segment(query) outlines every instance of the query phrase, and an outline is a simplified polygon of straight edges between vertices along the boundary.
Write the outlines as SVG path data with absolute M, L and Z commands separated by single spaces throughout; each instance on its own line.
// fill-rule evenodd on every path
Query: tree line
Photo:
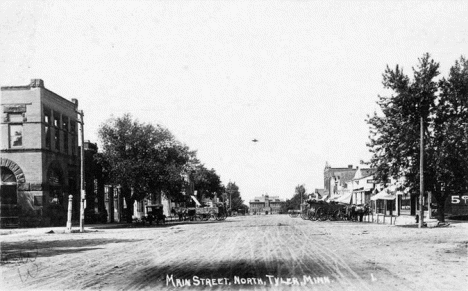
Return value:
M 290 199 L 286 199 L 285 203 L 281 205 L 281 213 L 284 214 L 288 213 L 289 210 L 299 210 L 301 202 L 304 203 L 308 198 L 308 194 L 306 193 L 306 189 L 303 183 L 302 185 L 297 185 L 295 188 L 295 192 L 292 198 Z
M 423 175 L 424 187 L 427 192 L 431 192 L 436 199 L 440 221 L 444 221 L 444 205 L 449 195 L 466 192 L 468 188 L 468 62 L 464 56 L 460 57 L 450 69 L 448 76 L 440 76 L 439 63 L 433 60 L 427 52 L 420 58 L 417 66 L 412 69 L 412 77 L 405 74 L 402 68 L 397 65 L 393 69 L 388 66 L 383 74 L 383 86 L 391 92 L 388 96 L 379 96 L 378 104 L 382 112 L 379 116 L 375 111 L 366 121 L 370 127 L 369 141 L 367 145 L 372 153 L 372 157 L 368 164 L 377 170 L 375 179 L 383 184 L 391 177 L 398 179 L 404 177 L 402 187 L 416 194 L 420 186 L 420 139 L 421 119 L 423 131 L 424 170 Z
M 223 197 L 225 202 L 227 197 L 225 193 L 233 193 L 237 203 L 243 204 L 238 187 L 235 183 L 229 183 L 226 188 L 222 183 L 220 177 L 214 169 L 209 169 L 196 157 L 196 151 L 190 150 L 188 146 L 178 141 L 170 131 L 162 126 L 139 122 L 129 114 L 125 114 L 121 117 L 111 117 L 99 127 L 98 135 L 102 150 L 93 157 L 101 168 L 104 180 L 108 183 L 120 186 L 122 195 L 127 205 L 132 205 L 137 201 L 160 194 L 170 200 L 177 202 L 189 202 L 190 196 L 195 194 L 200 202 L 204 198 Z M 131 220 L 132 207 L 127 207 L 126 217 Z
M 420 58 L 417 66 L 412 68 L 412 77 L 408 76 L 398 64 L 393 69 L 387 66 L 383 74 L 383 87 L 389 91 L 389 95 L 379 97 L 378 103 L 382 114 L 375 112 L 365 120 L 370 128 L 368 147 L 372 155 L 371 160 L 365 163 L 376 170 L 374 177 L 377 183 L 387 186 L 390 177 L 402 182 L 400 187 L 412 193 L 418 193 L 420 186 L 420 131 L 422 122 L 424 142 L 423 141 L 424 163 L 423 182 L 426 193 L 431 193 L 436 200 L 440 222 L 444 220 L 444 208 L 447 198 L 451 195 L 468 192 L 468 60 L 462 55 L 450 69 L 448 76 L 440 76 L 440 64 L 432 59 L 428 52 Z M 297 185 L 293 199 L 287 199 L 282 212 L 292 209 L 299 209 L 300 200 L 306 197 L 304 185 Z

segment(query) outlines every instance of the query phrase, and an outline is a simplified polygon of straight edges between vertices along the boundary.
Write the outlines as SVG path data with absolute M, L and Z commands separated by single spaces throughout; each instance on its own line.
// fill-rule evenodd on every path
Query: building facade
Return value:
M 78 143 L 79 118 L 77 113 L 78 105 L 77 99 L 70 101 L 45 88 L 42 79 L 32 79 L 30 85 L 1 87 L 1 104 L 2 108 L 1 129 L 1 156 L 0 160 L 1 180 L 1 223 L 3 227 L 14 226 L 32 226 L 65 225 L 69 195 L 73 195 L 73 203 L 74 217 L 78 218 L 79 209 L 80 163 Z
M 345 194 L 349 194 L 351 190 L 351 182 L 357 170 L 358 169 L 353 169 L 353 165 L 350 165 L 346 168 L 332 168 L 327 162 L 324 171 L 324 195 L 330 199 L 333 199 L 337 197 Z
M 263 195 L 259 197 L 254 197 L 254 199 L 249 202 L 249 208 L 250 214 L 254 215 L 263 214 L 280 214 L 281 212 L 281 207 L 285 202 L 286 201 L 276 196 Z
M 352 192 L 352 196 L 351 198 L 352 204 L 361 205 L 370 203 L 370 198 L 374 190 L 376 184 L 374 178 L 373 174 L 375 173 L 375 169 L 367 168 L 358 168 L 353 178 L 352 178 L 350 187 Z

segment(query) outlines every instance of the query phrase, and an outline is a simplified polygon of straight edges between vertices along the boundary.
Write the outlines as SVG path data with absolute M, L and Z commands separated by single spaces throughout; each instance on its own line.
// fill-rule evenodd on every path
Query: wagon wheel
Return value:
M 293 214 L 294 216 L 293 212 L 289 212 L 289 216 L 292 217 L 294 217 Z
M 308 219 L 307 218 L 307 212 L 304 210 L 302 210 L 300 214 L 301 218 L 304 220 Z
M 314 214 L 312 219 L 314 220 L 312 221 L 317 221 L 319 219 L 318 212 L 318 208 L 314 208 L 314 212 L 313 212 Z
M 209 220 L 216 220 L 216 215 L 212 210 L 209 214 Z
M 309 209 L 308 214 L 308 219 L 312 221 L 315 221 L 316 219 L 314 211 L 311 209 Z
M 343 210 L 338 210 L 337 219 L 342 221 L 346 219 L 346 216 Z
M 320 208 L 318 209 L 317 209 L 316 213 L 315 217 L 316 215 L 317 220 L 321 221 L 325 221 L 327 218 L 327 214 L 325 210 L 326 209 Z
M 330 221 L 334 221 L 338 220 L 339 210 L 335 210 L 337 211 L 331 212 L 329 214 L 329 219 Z

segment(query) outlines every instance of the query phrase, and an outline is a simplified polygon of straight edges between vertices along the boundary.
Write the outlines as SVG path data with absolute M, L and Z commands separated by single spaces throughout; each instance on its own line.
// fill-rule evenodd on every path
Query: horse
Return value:
M 359 218 L 359 222 L 361 222 L 363 221 L 363 217 L 364 215 L 368 215 L 370 212 L 370 208 L 368 204 L 367 203 L 363 205 L 353 205 L 351 208 L 350 214 L 351 220 L 356 221 L 358 221 L 358 217 Z

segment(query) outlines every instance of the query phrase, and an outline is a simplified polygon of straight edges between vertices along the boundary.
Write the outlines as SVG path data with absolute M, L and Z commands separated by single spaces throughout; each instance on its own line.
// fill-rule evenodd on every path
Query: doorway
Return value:
M 19 213 L 17 193 L 17 182 L 16 177 L 13 172 L 9 169 L 5 167 L 0 168 L 1 173 L 0 196 L 0 228 L 9 227 L 18 227 L 18 219 Z

